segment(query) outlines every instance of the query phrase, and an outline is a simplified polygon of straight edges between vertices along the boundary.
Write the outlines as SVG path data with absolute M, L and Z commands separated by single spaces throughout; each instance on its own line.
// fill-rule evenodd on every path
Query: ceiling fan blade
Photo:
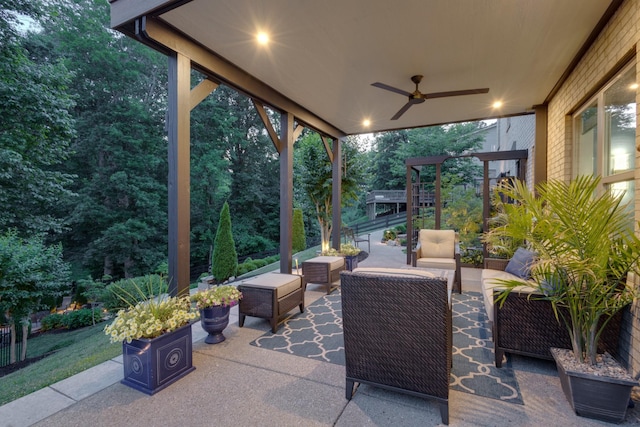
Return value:
M 377 82 L 370 84 L 373 86 L 393 92 L 403 95 L 408 96 L 413 95 L 409 92 L 387 85 L 383 83 Z
M 411 106 L 415 104 L 415 102 L 408 101 L 391 119 L 392 120 L 396 120 L 400 118 Z
M 423 94 L 423 99 L 429 99 L 447 97 L 459 96 L 463 95 L 482 94 L 489 92 L 489 88 L 481 88 L 475 89 L 452 91 L 440 92 L 433 93 Z

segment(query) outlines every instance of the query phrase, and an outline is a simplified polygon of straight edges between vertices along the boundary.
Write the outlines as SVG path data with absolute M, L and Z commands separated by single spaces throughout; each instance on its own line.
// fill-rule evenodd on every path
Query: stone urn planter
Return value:
M 237 305 L 242 297 L 242 293 L 234 285 L 223 285 L 219 286 L 214 286 L 208 289 L 199 291 L 191 296 L 191 300 L 195 302 L 200 314 L 202 328 L 209 334 L 205 339 L 205 343 L 210 344 L 216 344 L 224 341 L 225 337 L 222 332 L 228 326 L 230 310 L 233 306 Z
M 205 339 L 205 343 L 210 344 L 218 344 L 226 339 L 223 333 L 224 329 L 227 327 L 229 322 L 230 306 L 212 306 L 200 310 L 201 322 L 202 329 L 209 334 Z

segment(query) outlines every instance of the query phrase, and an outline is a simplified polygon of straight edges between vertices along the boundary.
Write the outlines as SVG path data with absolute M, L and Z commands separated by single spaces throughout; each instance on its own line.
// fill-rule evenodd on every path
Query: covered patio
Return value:
M 439 0 L 302 2 L 298 1 L 207 0 L 111 0 L 112 27 L 168 55 L 169 61 L 169 271 L 173 294 L 187 293 L 189 282 L 189 111 L 220 84 L 228 85 L 251 97 L 280 156 L 280 272 L 292 272 L 291 242 L 293 146 L 303 127 L 319 133 L 334 167 L 333 181 L 340 182 L 340 140 L 349 135 L 535 113 L 536 137 L 525 174 L 530 185 L 551 178 L 572 178 L 572 115 L 624 67 L 637 59 L 639 0 L 555 0 L 495 1 Z M 118 358 L 0 408 L 0 418 L 9 425 L 246 425 L 406 426 L 442 424 L 437 405 L 424 400 L 362 385 L 351 401 L 344 397 L 345 367 L 249 345 L 269 330 L 267 321 L 249 318 L 242 329 L 233 318 L 224 343 L 212 347 L 203 343 L 204 335 L 195 324 L 194 372 L 155 396 L 145 396 L 120 384 L 122 365 Z M 515 404 L 454 390 L 450 394 L 450 424 L 457 426 L 543 425 L 596 426 L 605 423 L 577 417 L 563 396 L 554 363 L 513 356 L 511 362 L 524 404 Z M 396 247 L 381 245 L 378 236 L 371 237 L 372 251 L 362 266 L 405 267 L 407 256 Z M 637 372 L 640 361 L 632 344 L 638 329 L 631 320 L 625 336 L 628 368 Z M 464 293 L 480 292 L 475 269 L 465 269 L 462 276 Z M 340 185 L 333 186 L 333 223 L 341 224 Z M 624 425 L 640 424 L 640 408 L 629 409 Z M 313 288 L 305 293 L 307 305 L 323 297 L 323 291 Z M 204 77 L 193 89 L 189 77 L 193 69 Z M 278 112 L 281 120 L 273 124 L 266 110 Z M 340 241 L 340 227 L 333 227 L 333 244 Z M 255 44 L 258 34 L 271 40 L 268 45 Z M 416 75 L 425 75 L 418 87 L 409 79 Z
M 237 325 L 237 307 L 233 307 L 231 323 L 225 331 L 228 340 L 216 345 L 206 345 L 203 340 L 206 335 L 198 323 L 193 325 L 194 341 L 193 359 L 196 370 L 169 387 L 153 396 L 148 396 L 119 383 L 122 378 L 122 357 L 117 358 L 6 405 L 0 408 L 0 423 L 9 426 L 83 426 L 89 424 L 96 426 L 130 425 L 149 426 L 352 426 L 442 426 L 437 403 L 364 385 L 360 386 L 350 402 L 345 397 L 345 375 L 344 366 L 253 346 L 251 342 L 270 332 L 269 321 L 248 317 L 243 329 Z M 524 357 L 512 356 L 511 366 L 522 396 L 522 405 L 451 389 L 449 398 L 450 426 L 537 426 L 549 424 L 567 426 L 602 426 L 606 423 L 576 416 L 562 393 L 554 362 Z M 366 267 L 399 267 L 404 265 L 405 259 L 400 247 L 380 244 L 381 231 L 373 234 L 371 255 L 361 264 Z M 463 285 L 466 294 L 480 292 L 479 269 L 463 268 Z M 638 425 L 640 421 L 640 406 L 628 410 L 624 425 Z M 308 305 L 324 297 L 323 289 L 312 286 L 305 294 Z M 297 310 L 291 310 L 294 317 L 301 316 Z
M 333 224 L 341 224 L 341 138 L 351 135 L 525 114 L 536 114 L 536 136 L 530 180 L 532 184 L 547 178 L 547 108 L 556 93 L 621 4 L 622 0 L 605 1 L 595 0 L 502 2 L 434 1 L 427 4 L 419 0 L 330 2 L 165 0 L 111 0 L 112 27 L 168 55 L 169 63 L 168 135 L 169 139 L 169 264 L 170 290 L 174 295 L 187 292 L 189 271 L 189 165 L 190 111 L 222 83 L 250 96 L 280 156 L 280 272 L 291 273 L 291 225 L 293 202 L 293 145 L 304 127 L 319 133 L 333 165 Z M 204 78 L 191 88 L 191 70 L 197 70 Z M 333 227 L 332 242 L 337 249 L 340 239 L 340 227 Z M 280 119 L 273 123 L 266 109 L 279 113 Z

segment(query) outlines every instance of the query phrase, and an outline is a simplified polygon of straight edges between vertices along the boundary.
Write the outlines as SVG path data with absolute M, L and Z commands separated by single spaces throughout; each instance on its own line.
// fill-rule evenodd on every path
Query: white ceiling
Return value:
M 605 12 L 610 2 L 601 0 L 219 0 L 192 0 L 158 17 L 347 134 L 353 134 L 488 118 L 531 112 L 533 106 L 543 103 Z M 490 93 L 428 100 L 412 107 L 397 121 L 389 120 L 408 100 L 402 95 L 370 86 L 377 81 L 411 92 L 415 89 L 410 77 L 415 74 L 425 75 L 419 89 L 424 93 L 489 87 Z M 263 30 L 270 34 L 271 42 L 266 48 L 255 43 L 256 32 Z M 495 111 L 490 105 L 496 100 L 504 101 L 503 107 Z M 361 123 L 366 117 L 372 122 L 368 129 Z

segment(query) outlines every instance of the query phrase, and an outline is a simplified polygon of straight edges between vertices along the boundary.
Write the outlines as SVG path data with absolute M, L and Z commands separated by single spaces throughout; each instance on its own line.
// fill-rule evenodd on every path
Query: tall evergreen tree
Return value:
M 294 253 L 302 251 L 306 249 L 306 240 L 303 217 L 303 212 L 301 208 L 296 208 L 293 210 L 292 229 L 292 250 Z
M 219 215 L 223 204 L 229 197 L 231 189 L 232 175 L 230 171 L 230 164 L 227 147 L 227 136 L 234 133 L 234 120 L 225 110 L 225 103 L 218 100 L 222 98 L 214 93 L 207 98 L 192 110 L 191 115 L 191 260 L 194 265 L 208 264 L 212 258 L 215 234 L 218 225 Z M 202 77 L 197 74 L 194 78 L 194 86 Z M 220 86 L 216 91 L 229 91 Z
M 373 174 L 372 187 L 373 190 L 403 190 L 407 183 L 399 180 L 395 173 L 396 169 L 397 157 L 396 153 L 401 145 L 408 143 L 408 134 L 406 130 L 399 131 L 386 132 L 378 135 L 375 141 L 374 150 L 375 153 L 374 158 L 372 176 Z
M 242 218 L 242 221 L 234 225 L 234 234 L 237 238 L 239 251 L 243 254 L 253 253 L 277 248 L 279 240 L 279 156 L 273 144 L 265 131 L 265 126 L 248 98 L 234 91 L 230 91 L 227 99 L 226 112 L 233 120 L 235 131 L 228 136 L 228 149 L 231 173 L 233 178 L 229 200 L 233 218 Z
M 201 262 L 212 246 L 214 230 L 218 220 L 213 213 L 219 211 L 225 198 L 229 200 L 231 213 L 240 220 L 233 223 L 239 253 L 244 255 L 276 248 L 279 237 L 279 184 L 278 155 L 264 130 L 264 126 L 249 99 L 228 87 L 220 86 L 192 112 L 192 151 L 191 160 L 192 216 L 192 263 Z
M 67 234 L 65 247 L 72 259 L 90 269 L 94 276 L 108 275 L 129 277 L 152 270 L 166 258 L 167 214 L 167 176 L 166 145 L 163 127 L 166 101 L 166 61 L 162 55 L 109 29 L 109 4 L 100 0 L 76 0 L 72 2 L 49 1 L 52 11 L 44 22 L 41 43 L 49 47 L 49 55 L 60 57 L 75 74 L 69 88 L 77 102 L 73 115 L 76 121 L 77 136 L 72 145 L 73 154 L 65 167 L 79 176 L 75 188 L 80 197 L 68 203 L 68 213 L 73 231 Z
M 212 274 L 220 284 L 236 274 L 238 264 L 236 248 L 232 233 L 232 226 L 229 205 L 225 202 L 222 208 L 214 245 L 212 264 Z

